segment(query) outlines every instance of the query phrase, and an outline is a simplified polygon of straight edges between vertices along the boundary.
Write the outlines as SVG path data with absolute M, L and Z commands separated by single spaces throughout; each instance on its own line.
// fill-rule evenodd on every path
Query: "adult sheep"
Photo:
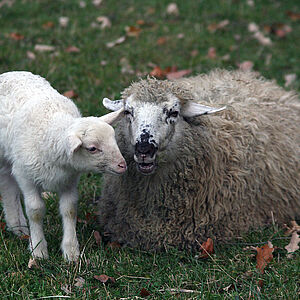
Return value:
M 70 261 L 78 259 L 79 249 L 76 233 L 77 196 L 77 185 L 80 173 L 89 171 L 100 172 L 104 171 L 119 174 L 126 170 L 126 164 L 117 146 L 113 128 L 109 125 L 117 119 L 122 110 L 98 118 L 92 117 L 82 118 L 75 104 L 69 99 L 60 94 L 43 78 L 28 72 L 10 72 L 0 75 L 0 189 L 7 226 L 17 235 L 28 234 L 27 224 L 22 209 L 20 198 L 20 190 L 23 194 L 30 230 L 30 248 L 34 257 L 39 258 L 48 258 L 47 242 L 44 236 L 42 224 L 45 211 L 45 205 L 40 194 L 44 190 L 58 192 L 60 197 L 60 211 L 63 221 L 63 238 L 61 247 L 65 258 Z
M 198 248 L 200 243 L 209 237 L 224 240 L 235 237 L 253 227 L 262 226 L 269 223 L 272 217 L 279 222 L 288 221 L 300 214 L 300 103 L 295 93 L 285 91 L 273 82 L 257 77 L 254 73 L 235 71 L 215 70 L 208 74 L 174 81 L 161 81 L 150 78 L 134 83 L 122 93 L 123 100 L 113 102 L 104 98 L 104 104 L 108 109 L 117 110 L 124 106 L 125 117 L 116 128 L 118 145 L 128 164 L 128 173 L 121 177 L 113 177 L 105 174 L 102 196 L 99 205 L 100 223 L 112 240 L 131 246 L 146 249 L 161 249 L 168 245 L 184 249 Z

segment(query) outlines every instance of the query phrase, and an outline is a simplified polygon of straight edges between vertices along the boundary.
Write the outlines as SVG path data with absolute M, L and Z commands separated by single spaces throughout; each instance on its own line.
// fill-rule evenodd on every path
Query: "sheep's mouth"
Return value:
M 141 163 L 137 163 L 137 167 L 140 172 L 144 174 L 150 174 L 154 171 L 155 167 L 155 163 L 153 162 L 147 163 L 143 162 Z

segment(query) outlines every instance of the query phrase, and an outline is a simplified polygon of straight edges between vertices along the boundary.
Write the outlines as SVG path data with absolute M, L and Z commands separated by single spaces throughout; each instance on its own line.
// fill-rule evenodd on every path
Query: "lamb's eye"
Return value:
M 90 147 L 86 148 L 90 153 L 96 153 L 98 149 L 95 147 Z
M 175 119 L 178 115 L 178 111 L 174 111 L 169 113 L 169 117 L 174 117 Z

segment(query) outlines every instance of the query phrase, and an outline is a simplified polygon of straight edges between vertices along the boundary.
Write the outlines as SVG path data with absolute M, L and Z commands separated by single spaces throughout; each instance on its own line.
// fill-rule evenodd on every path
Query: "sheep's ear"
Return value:
M 69 157 L 71 157 L 79 148 L 82 144 L 82 142 L 80 138 L 76 135 L 75 134 L 71 134 L 68 138 L 67 152 Z
M 116 111 L 122 108 L 123 108 L 124 105 L 123 100 L 117 100 L 113 101 L 107 98 L 104 98 L 102 102 L 103 102 L 104 107 L 111 111 Z
M 119 120 L 122 115 L 122 113 L 124 110 L 123 105 L 122 108 L 118 110 L 107 114 L 103 116 L 99 117 L 100 120 L 105 122 L 111 125 L 117 121 Z
M 194 102 L 190 101 L 189 102 L 185 104 L 182 108 L 181 113 L 184 117 L 194 117 L 203 115 L 208 114 L 213 114 L 221 111 L 227 108 L 224 106 L 220 108 L 216 108 L 199 104 L 199 103 Z

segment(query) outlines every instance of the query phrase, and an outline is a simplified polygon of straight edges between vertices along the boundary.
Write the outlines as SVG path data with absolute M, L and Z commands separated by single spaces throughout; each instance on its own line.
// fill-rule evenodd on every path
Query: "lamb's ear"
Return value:
M 99 118 L 100 120 L 105 122 L 111 125 L 120 119 L 120 117 L 124 114 L 122 114 L 124 110 L 123 105 L 122 108 L 118 110 L 107 114 L 100 117 Z
M 227 108 L 224 106 L 220 108 L 216 108 L 208 106 L 202 105 L 198 103 L 190 101 L 188 101 L 182 108 L 181 113 L 183 116 L 188 118 L 190 117 L 194 117 L 203 115 L 208 114 L 213 114 L 221 111 Z
M 74 154 L 73 153 L 77 151 L 82 144 L 82 142 L 81 140 L 76 134 L 72 133 L 72 134 L 68 136 L 67 152 L 69 157 L 70 157 Z
M 103 102 L 104 107 L 111 111 L 116 111 L 122 108 L 124 104 L 123 105 L 123 100 L 117 100 L 113 101 L 107 98 L 104 98 L 102 102 Z

